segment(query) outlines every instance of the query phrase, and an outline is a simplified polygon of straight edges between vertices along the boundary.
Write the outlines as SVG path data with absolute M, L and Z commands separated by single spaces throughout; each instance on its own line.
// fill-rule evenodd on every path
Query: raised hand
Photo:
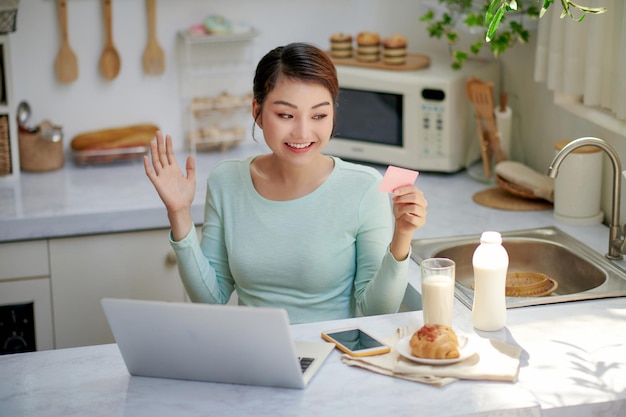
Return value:
M 172 228 L 172 232 L 175 240 L 180 240 L 189 230 L 192 224 L 190 208 L 192 204 L 196 189 L 195 160 L 192 156 L 188 156 L 186 162 L 186 173 L 182 172 L 176 160 L 173 149 L 171 136 L 167 135 L 164 140 L 162 132 L 158 131 L 155 139 L 150 144 L 150 157 L 144 156 L 144 165 L 146 174 L 154 186 L 158 194 L 165 205 Z
M 398 261 L 406 258 L 414 232 L 425 224 L 428 204 L 423 192 L 412 185 L 395 189 L 393 195 L 393 213 L 395 220 L 395 225 L 393 238 L 390 247 L 391 252 Z

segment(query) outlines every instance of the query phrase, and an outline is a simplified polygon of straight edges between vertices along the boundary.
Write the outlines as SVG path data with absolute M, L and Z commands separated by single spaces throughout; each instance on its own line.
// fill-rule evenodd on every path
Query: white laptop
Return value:
M 287 313 L 284 309 L 191 303 L 105 298 L 101 301 L 106 316 L 130 375 L 238 384 L 293 388 L 304 389 L 333 349 L 335 344 L 323 342 L 294 342 L 291 337 Z

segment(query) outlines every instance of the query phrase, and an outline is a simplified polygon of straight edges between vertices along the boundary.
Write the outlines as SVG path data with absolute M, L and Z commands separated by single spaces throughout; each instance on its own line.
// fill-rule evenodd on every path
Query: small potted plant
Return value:
M 479 54 L 484 47 L 488 47 L 492 54 L 497 57 L 518 43 L 526 43 L 530 37 L 530 28 L 537 19 L 541 17 L 555 0 L 438 0 L 444 11 L 438 15 L 432 8 L 419 19 L 428 23 L 427 30 L 430 37 L 446 39 L 450 48 L 452 62 L 451 66 L 455 69 L 460 69 L 465 61 L 471 57 Z M 603 7 L 595 8 L 577 4 L 569 0 L 559 0 L 563 9 L 561 17 L 567 16 L 580 22 L 588 14 L 603 13 L 607 9 Z M 464 31 L 470 33 L 478 33 L 477 39 L 471 43 L 468 49 L 462 49 L 457 46 L 460 35 Z

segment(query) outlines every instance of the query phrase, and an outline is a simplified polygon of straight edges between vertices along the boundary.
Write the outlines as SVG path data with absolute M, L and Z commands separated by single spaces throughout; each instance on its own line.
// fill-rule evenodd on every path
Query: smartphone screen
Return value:
M 388 352 L 390 348 L 380 341 L 358 328 L 351 328 L 347 329 L 340 329 L 322 333 L 322 337 L 325 339 L 335 343 L 340 350 L 355 356 L 360 356 L 373 355 Z

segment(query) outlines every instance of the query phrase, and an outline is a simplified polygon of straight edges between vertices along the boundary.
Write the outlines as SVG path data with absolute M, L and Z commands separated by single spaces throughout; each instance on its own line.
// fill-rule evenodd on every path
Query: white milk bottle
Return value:
M 484 331 L 496 331 L 502 329 L 506 322 L 506 301 L 505 294 L 506 278 L 509 259 L 508 254 L 502 245 L 502 239 L 500 233 L 491 231 L 482 232 L 479 245 L 473 255 L 474 285 L 474 295 L 472 313 L 473 324 L 476 329 Z

